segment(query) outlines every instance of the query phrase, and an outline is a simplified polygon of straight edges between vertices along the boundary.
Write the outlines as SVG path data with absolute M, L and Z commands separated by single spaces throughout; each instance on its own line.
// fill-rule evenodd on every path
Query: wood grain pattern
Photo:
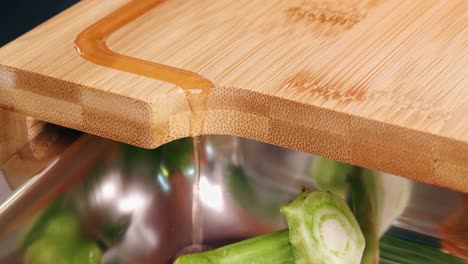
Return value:
M 20 154 L 25 158 L 29 158 L 42 159 L 44 155 L 44 145 L 42 138 L 44 137 L 38 137 L 41 133 L 45 133 L 47 124 L 46 123 L 18 113 L 4 110 L 0 108 L 0 123 L 2 126 L 0 130 L 0 166 L 3 164 L 15 154 Z M 47 132 L 54 132 L 49 129 Z M 51 133 L 51 136 L 57 133 Z
M 467 87 L 468 41 L 468 2 L 463 0 L 367 1 L 312 0 L 274 1 L 196 1 L 166 0 L 111 35 L 106 46 L 117 53 L 190 71 L 205 77 L 214 84 L 206 108 L 206 118 L 202 133 L 238 135 L 408 177 L 420 181 L 468 192 L 468 91 Z M 94 64 L 79 56 L 73 46 L 73 41 L 84 29 L 125 4 L 129 0 L 85 0 L 63 13 L 0 49 L 0 106 L 27 114 L 39 119 L 140 146 L 153 148 L 171 140 L 193 134 L 190 128 L 192 114 L 184 93 L 174 84 Z
M 28 142 L 27 129 L 27 118 L 23 115 L 17 113 L 5 111 L 0 109 L 0 123 L 2 127 L 0 130 L 0 166 L 6 161 L 15 153 Z

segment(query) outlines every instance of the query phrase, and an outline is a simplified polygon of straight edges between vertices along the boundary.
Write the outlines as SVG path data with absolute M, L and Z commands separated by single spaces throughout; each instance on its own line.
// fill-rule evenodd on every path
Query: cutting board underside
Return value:
M 211 81 L 214 86 L 208 100 L 203 134 L 228 134 L 254 139 L 400 175 L 420 181 L 468 192 L 468 1 L 399 0 L 393 1 L 303 0 L 299 1 L 269 0 L 208 1 L 204 0 L 166 0 L 113 33 L 107 40 L 108 47 L 114 52 L 195 72 Z M 80 32 L 128 2 L 128 0 L 85 0 L 0 49 L 0 107 L 12 111 L 17 111 L 38 119 L 147 148 L 153 148 L 172 140 L 190 135 L 191 112 L 184 93 L 174 84 L 95 64 L 78 55 L 73 43 Z

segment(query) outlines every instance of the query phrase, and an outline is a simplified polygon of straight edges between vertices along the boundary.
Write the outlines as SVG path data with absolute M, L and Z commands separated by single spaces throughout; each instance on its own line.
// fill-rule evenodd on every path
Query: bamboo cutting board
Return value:
M 468 192 L 468 2 L 464 0 L 454 1 L 415 0 L 411 1 L 360 0 L 256 0 L 219 1 L 197 0 L 85 0 L 0 49 L 0 107 L 39 119 L 147 148 L 153 148 L 177 138 L 199 134 L 229 134 L 250 138 L 408 177 L 420 181 Z

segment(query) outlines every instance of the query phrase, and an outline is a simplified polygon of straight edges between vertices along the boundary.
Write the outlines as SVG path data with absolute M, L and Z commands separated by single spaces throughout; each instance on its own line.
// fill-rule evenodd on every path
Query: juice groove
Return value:
M 163 0 L 133 0 L 108 15 L 82 31 L 77 37 L 74 43 L 76 49 L 80 56 L 91 62 L 99 65 L 108 67 L 171 83 L 183 89 L 185 93 L 192 116 L 191 121 L 191 135 L 193 139 L 195 175 L 192 200 L 192 246 L 189 246 L 186 251 L 199 251 L 202 249 L 203 237 L 203 220 L 201 206 L 198 193 L 199 189 L 202 141 L 200 135 L 202 134 L 206 112 L 207 98 L 214 84 L 204 77 L 196 73 L 173 67 L 120 54 L 109 49 L 106 43 L 106 39 L 113 33 L 122 27 L 163 2 Z

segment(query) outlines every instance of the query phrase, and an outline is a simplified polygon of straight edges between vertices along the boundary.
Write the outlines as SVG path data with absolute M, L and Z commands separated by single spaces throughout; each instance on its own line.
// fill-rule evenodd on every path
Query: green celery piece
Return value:
M 254 264 L 295 264 L 294 259 L 289 242 L 288 230 L 283 230 L 252 238 L 212 250 L 200 253 L 189 254 L 181 256 L 173 263 L 175 264 L 231 264 L 243 263 Z
M 60 198 L 59 198 L 54 201 L 46 208 L 41 212 L 39 216 L 35 221 L 26 235 L 20 246 L 21 249 L 24 250 L 29 246 L 36 240 L 42 236 L 47 226 L 49 221 L 53 218 L 60 208 L 62 202 Z
M 449 254 L 444 253 L 435 248 L 420 244 L 393 236 L 386 233 L 380 240 L 380 249 L 381 259 L 390 262 L 394 263 L 417 264 L 425 263 L 436 264 L 468 264 L 468 261 L 463 260 Z
M 314 179 L 316 185 L 320 190 L 333 192 L 343 198 L 345 198 L 348 187 L 347 181 L 347 177 L 353 168 L 353 166 L 348 164 L 325 158 L 321 157 L 317 157 L 315 161 L 312 166 L 311 174 Z
M 357 220 L 364 235 L 365 241 L 365 247 L 361 264 L 377 264 L 379 260 L 379 237 L 378 230 L 379 226 L 378 207 L 378 199 L 377 195 L 378 181 L 377 175 L 370 170 L 355 167 L 349 177 L 350 187 L 350 193 L 352 204 L 353 212 Z
M 60 241 L 50 237 L 44 237 L 37 240 L 30 245 L 26 251 L 25 255 L 24 262 L 28 264 L 40 264 L 44 263 L 51 264 L 97 264 L 101 263 L 101 251 L 95 242 L 77 241 L 70 241 L 66 240 Z
M 380 238 L 390 227 L 395 219 L 399 217 L 407 206 L 411 197 L 412 185 L 410 180 L 402 177 L 384 173 L 378 173 L 376 177 L 378 177 L 378 185 L 375 191 L 378 203 L 377 209 L 378 209 L 377 215 L 379 220 L 378 225 L 378 232 Z
M 316 192 L 302 191 L 296 199 L 290 204 L 281 208 L 281 212 L 286 216 L 289 228 L 289 238 L 296 261 L 295 264 L 332 264 L 336 263 L 349 264 L 360 264 L 365 246 L 365 240 L 358 223 L 344 200 L 337 195 L 329 192 Z
M 407 206 L 411 192 L 411 182 L 404 178 L 384 173 L 380 173 L 367 169 L 355 167 L 352 172 L 348 177 L 350 188 L 350 196 L 353 207 L 353 212 L 362 230 L 366 240 L 366 247 L 364 252 L 362 264 L 378 263 L 379 257 L 379 239 L 391 225 L 394 220 L 400 216 L 400 215 Z
M 370 184 L 366 184 L 372 197 L 377 221 L 379 236 L 382 236 L 392 223 L 403 211 L 407 206 L 411 193 L 411 180 L 393 175 L 384 173 L 380 173 L 365 169 L 361 169 L 367 173 L 372 173 L 376 179 Z M 361 168 L 329 159 L 318 157 L 314 163 L 311 172 L 316 184 L 317 188 L 323 191 L 330 191 L 344 198 L 349 190 L 348 179 L 353 171 Z
M 55 239 L 58 241 L 78 241 L 82 239 L 79 220 L 75 214 L 67 210 L 63 210 L 54 215 L 45 226 L 43 236 L 48 238 Z
M 73 258 L 73 264 L 100 264 L 101 262 L 102 255 L 101 250 L 95 242 L 84 242 L 78 249 Z
M 88 264 L 100 263 L 101 259 L 101 251 L 95 242 L 87 241 L 82 234 L 78 217 L 75 214 L 72 209 L 64 208 L 60 197 L 47 207 L 35 223 L 27 235 L 20 248 L 25 251 L 24 258 L 24 263 L 39 264 L 43 263 L 54 264 L 70 264 L 77 263 Z
M 40 238 L 32 243 L 27 249 L 24 258 L 24 263 L 29 264 L 65 264 L 72 263 L 73 259 L 68 250 L 64 250 L 63 247 L 54 240 L 49 238 Z

